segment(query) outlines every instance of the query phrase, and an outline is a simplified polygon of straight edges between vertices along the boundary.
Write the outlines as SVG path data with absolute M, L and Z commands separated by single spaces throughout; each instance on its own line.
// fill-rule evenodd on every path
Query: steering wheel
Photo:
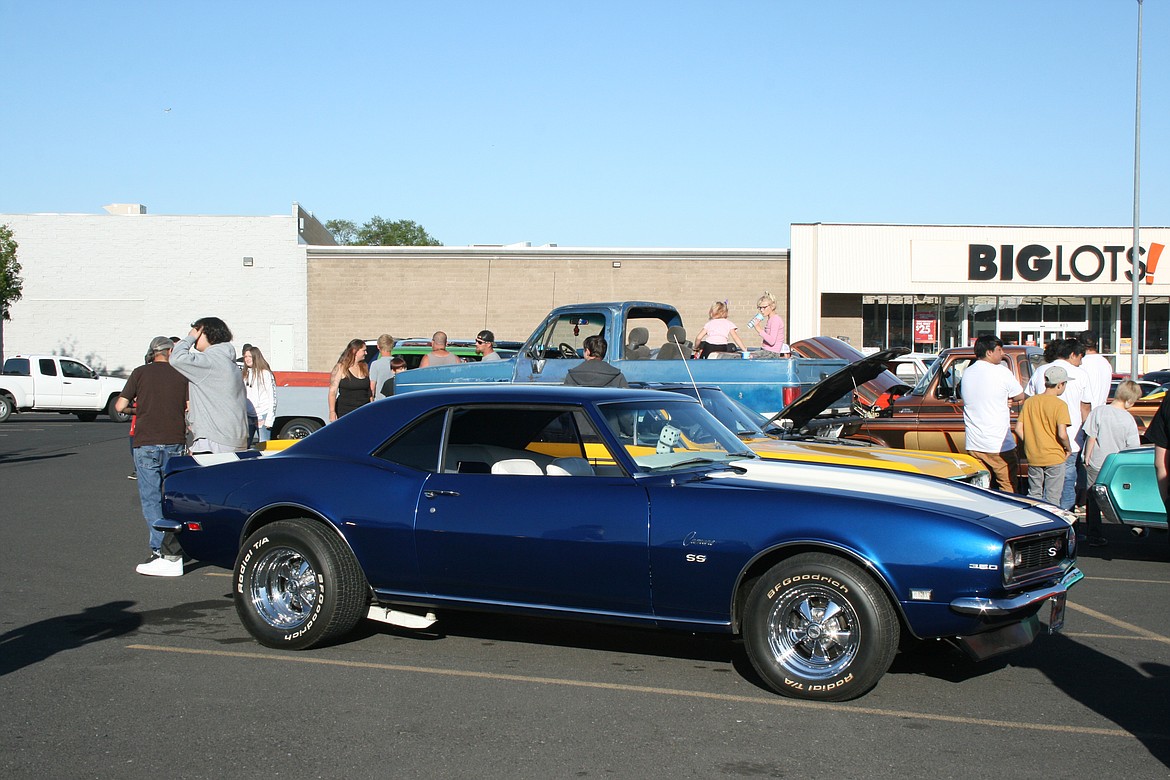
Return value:
M 561 357 L 567 359 L 576 359 L 580 357 L 575 348 L 569 344 L 564 342 L 562 342 L 557 345 Z

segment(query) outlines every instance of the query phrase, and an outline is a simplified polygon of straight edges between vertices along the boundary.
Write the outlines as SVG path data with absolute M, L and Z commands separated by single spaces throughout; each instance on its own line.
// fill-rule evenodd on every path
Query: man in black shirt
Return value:
M 1145 435 L 1147 440 L 1155 445 L 1155 470 L 1159 492 L 1165 507 L 1170 515 L 1170 465 L 1167 460 L 1170 455 L 1170 406 L 1167 402 L 1170 397 L 1169 393 L 1161 404 L 1146 430 Z

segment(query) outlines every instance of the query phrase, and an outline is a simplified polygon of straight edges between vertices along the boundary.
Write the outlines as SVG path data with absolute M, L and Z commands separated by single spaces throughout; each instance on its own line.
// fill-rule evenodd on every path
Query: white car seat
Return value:
M 491 474 L 518 475 L 544 475 L 542 469 L 532 459 L 505 459 L 492 464 L 491 469 Z
M 547 474 L 551 476 L 593 476 L 595 475 L 592 467 L 586 459 L 581 457 L 563 457 L 553 460 L 546 468 Z

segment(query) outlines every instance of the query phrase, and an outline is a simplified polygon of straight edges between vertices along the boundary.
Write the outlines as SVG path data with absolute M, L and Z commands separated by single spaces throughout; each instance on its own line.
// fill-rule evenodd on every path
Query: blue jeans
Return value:
M 1064 463 L 1065 469 L 1063 488 L 1061 493 L 1060 508 L 1071 511 L 1074 507 L 1076 502 L 1077 460 L 1080 452 L 1075 452 L 1068 455 Z
M 162 507 L 162 485 L 163 477 L 169 458 L 183 455 L 184 445 L 179 444 L 169 445 L 147 445 L 134 448 L 133 453 L 141 504 L 144 517 L 148 527 L 150 546 L 153 551 L 159 552 L 163 544 L 164 532 L 153 529 L 153 523 L 163 518 Z
M 271 440 L 271 428 L 259 425 L 258 418 L 249 418 L 248 423 L 248 447 L 253 447 L 259 442 L 266 442 Z

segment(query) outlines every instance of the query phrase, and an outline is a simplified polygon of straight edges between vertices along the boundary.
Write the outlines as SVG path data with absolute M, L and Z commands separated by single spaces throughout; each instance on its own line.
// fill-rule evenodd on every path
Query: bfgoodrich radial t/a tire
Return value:
M 248 538 L 236 561 L 234 595 L 237 612 L 245 627 L 261 644 L 275 648 L 304 649 L 330 642 L 350 632 L 367 611 L 370 600 L 368 585 L 354 556 L 334 531 L 310 520 L 279 521 L 263 527 Z
M 742 622 L 745 647 L 755 669 L 772 688 L 784 695 L 808 700 L 841 701 L 858 697 L 871 689 L 888 669 L 896 653 L 900 630 L 894 609 L 876 582 L 858 566 L 835 556 L 819 553 L 806 553 L 777 564 L 755 583 L 748 597 Z

